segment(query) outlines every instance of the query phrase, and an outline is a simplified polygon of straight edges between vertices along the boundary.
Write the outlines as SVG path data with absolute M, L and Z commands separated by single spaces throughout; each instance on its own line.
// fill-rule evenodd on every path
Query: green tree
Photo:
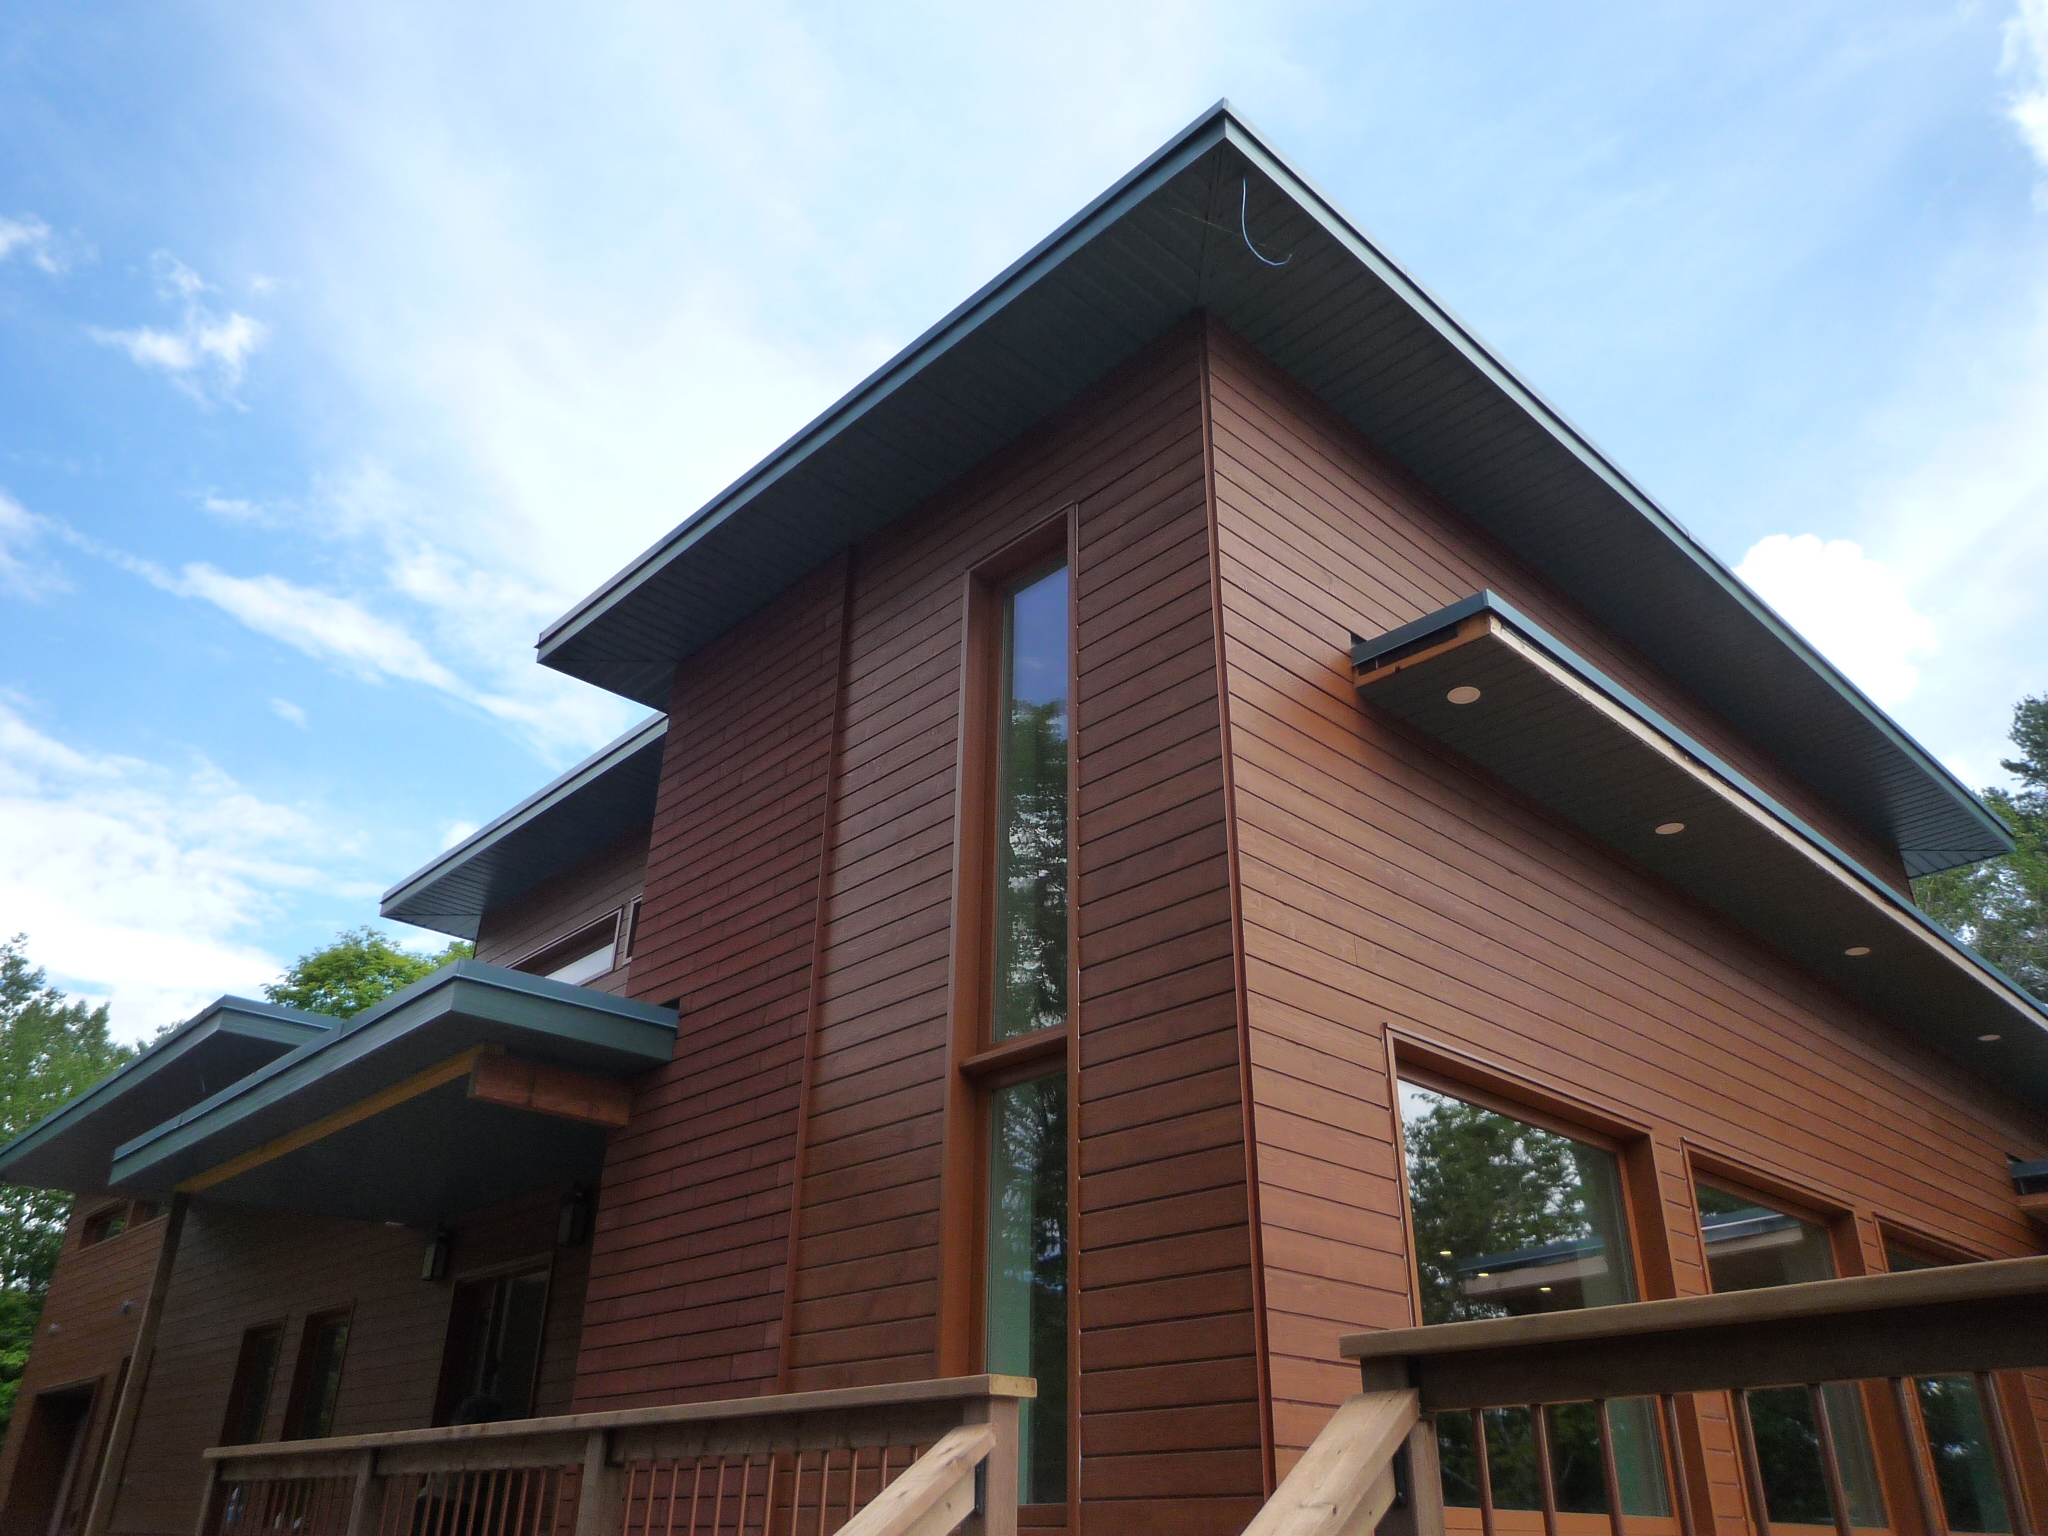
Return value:
M 2048 1002 L 2048 696 L 2023 698 L 2016 707 L 2010 737 L 2019 755 L 2000 764 L 2019 781 L 2015 789 L 1987 788 L 1983 799 L 2010 829 L 2017 845 L 2014 853 L 1965 868 L 1947 871 L 1913 882 L 1918 904 L 2038 998 Z
M 89 1007 L 48 984 L 45 971 L 28 963 L 25 934 L 0 943 L 0 1141 L 14 1138 L 135 1055 L 134 1050 L 110 1040 L 107 1006 Z M 71 1197 L 63 1192 L 0 1185 L 0 1433 L 4 1433 L 70 1213 Z
M 398 947 L 385 934 L 366 926 L 342 931 L 335 940 L 300 957 L 279 981 L 261 988 L 269 1001 L 305 1010 L 348 1018 L 446 965 L 473 956 L 473 945 L 457 940 L 436 954 L 422 954 Z

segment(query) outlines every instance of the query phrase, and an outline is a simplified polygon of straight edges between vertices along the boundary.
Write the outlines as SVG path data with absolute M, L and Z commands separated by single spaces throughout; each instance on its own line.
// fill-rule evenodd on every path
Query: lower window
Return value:
M 324 1438 L 331 1434 L 351 1322 L 346 1311 L 311 1315 L 305 1321 L 284 1427 L 284 1439 Z
M 242 1339 L 220 1438 L 222 1445 L 250 1444 L 261 1440 L 266 1420 L 282 1344 L 283 1324 L 275 1323 L 246 1330 Z
M 988 1102 L 989 1126 L 986 1328 L 987 1370 L 1036 1378 L 1037 1397 L 1020 1405 L 1020 1496 L 1026 1504 L 1060 1503 L 1067 1499 L 1068 1255 L 1067 1083 L 1064 1070 L 990 1091 Z
M 478 1423 L 532 1416 L 542 1347 L 549 1285 L 549 1270 L 543 1267 L 460 1282 L 454 1288 L 435 1419 L 436 1424 Z
M 1915 1389 L 1947 1524 L 1952 1532 L 2003 1533 L 2013 1530 L 1990 1445 L 1990 1436 L 1976 1382 L 1969 1375 L 1917 1379 Z M 1942 1267 L 1952 1262 L 1886 1239 L 1887 1268 L 1893 1272 Z

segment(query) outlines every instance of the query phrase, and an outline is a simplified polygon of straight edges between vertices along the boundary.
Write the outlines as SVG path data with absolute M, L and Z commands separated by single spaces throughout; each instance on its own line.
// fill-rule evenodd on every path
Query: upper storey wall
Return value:
M 650 831 L 644 826 L 627 833 L 569 869 L 483 914 L 475 944 L 475 958 L 486 963 L 515 967 L 528 956 L 614 912 L 625 913 L 642 892 L 646 877 Z M 629 970 L 624 965 L 581 984 L 614 994 L 627 993 Z

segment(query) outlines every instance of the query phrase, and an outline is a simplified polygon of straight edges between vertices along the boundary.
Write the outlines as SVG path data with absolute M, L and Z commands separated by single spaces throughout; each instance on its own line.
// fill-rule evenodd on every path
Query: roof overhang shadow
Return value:
M 1872 1010 L 2038 1107 L 2048 1107 L 2048 1010 L 1890 887 L 1720 759 L 1488 592 L 1353 648 L 1354 677 L 1362 700 L 1439 742 L 1747 929 Z
M 597 1182 L 609 1129 L 624 1122 L 625 1078 L 669 1061 L 674 1051 L 675 1012 L 468 960 L 436 972 L 336 1030 L 118 1148 L 112 1178 L 122 1188 L 334 1216 L 431 1227 L 553 1184 Z

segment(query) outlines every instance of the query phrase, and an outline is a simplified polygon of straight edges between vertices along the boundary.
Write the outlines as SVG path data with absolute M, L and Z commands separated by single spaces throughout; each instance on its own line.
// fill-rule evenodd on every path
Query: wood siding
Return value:
M 631 995 L 681 1009 L 674 1062 L 637 1080 L 630 1126 L 612 1136 L 599 1215 L 577 1393 L 579 1410 L 771 1392 L 778 1377 L 804 1037 L 811 976 L 844 574 L 836 566 L 816 573 L 678 670 L 647 869 L 647 892 L 631 974 Z
M 350 1328 L 332 1432 L 337 1435 L 426 1426 L 432 1420 L 454 1279 L 528 1257 L 551 1262 L 551 1282 L 535 1411 L 559 1414 L 569 1407 L 589 1248 L 553 1248 L 561 1190 L 551 1190 L 457 1225 L 451 1246 L 448 1281 L 433 1284 L 419 1279 L 425 1232 L 385 1225 L 195 1203 L 188 1211 L 112 1531 L 124 1533 L 184 1533 L 194 1528 L 200 1450 L 218 1442 L 243 1333 L 252 1327 L 281 1321 L 285 1331 L 263 1439 L 279 1439 L 306 1317 L 342 1308 L 350 1312 Z
M 1657 672 L 1227 331 L 1211 326 L 1209 371 L 1227 685 L 1244 908 L 1250 1051 L 1277 1440 L 1301 1448 L 1357 1377 L 1332 1355 L 1338 1332 L 1412 1322 L 1387 1037 L 1390 1030 L 1642 1135 L 1632 1169 L 1655 1193 L 1639 1207 L 1669 1230 L 1642 1232 L 1650 1283 L 1684 1294 L 1706 1290 L 1686 1158 L 1708 1157 L 1869 1225 L 1879 1216 L 1984 1257 L 2033 1251 L 2038 1241 L 2015 1210 L 2003 1156 L 2048 1147 L 2048 1123 L 1866 1013 L 1666 884 L 1641 872 L 1462 761 L 1360 705 L 1348 672 L 1349 634 L 1377 634 L 1489 586 L 1844 843 L 1878 863 L 1863 839 Z M 1709 1424 L 1718 1507 L 1739 1509 L 1726 1437 Z
M 70 1219 L 24 1370 L 4 1450 L 0 1448 L 0 1512 L 13 1516 L 3 1494 L 12 1489 L 21 1444 L 37 1394 L 81 1384 L 97 1384 L 83 1451 L 69 1501 L 77 1509 L 89 1498 L 123 1365 L 132 1348 L 166 1227 L 159 1217 L 89 1247 L 79 1244 L 86 1219 L 108 1201 L 81 1200 Z M 44 1536 L 42 1529 L 28 1530 L 9 1517 L 0 1527 L 5 1536 Z
M 476 959 L 506 967 L 614 911 L 622 912 L 643 892 L 651 830 L 644 827 L 631 831 L 569 869 L 483 915 L 475 945 Z M 627 993 L 630 968 L 625 965 L 582 984 L 613 994 Z

